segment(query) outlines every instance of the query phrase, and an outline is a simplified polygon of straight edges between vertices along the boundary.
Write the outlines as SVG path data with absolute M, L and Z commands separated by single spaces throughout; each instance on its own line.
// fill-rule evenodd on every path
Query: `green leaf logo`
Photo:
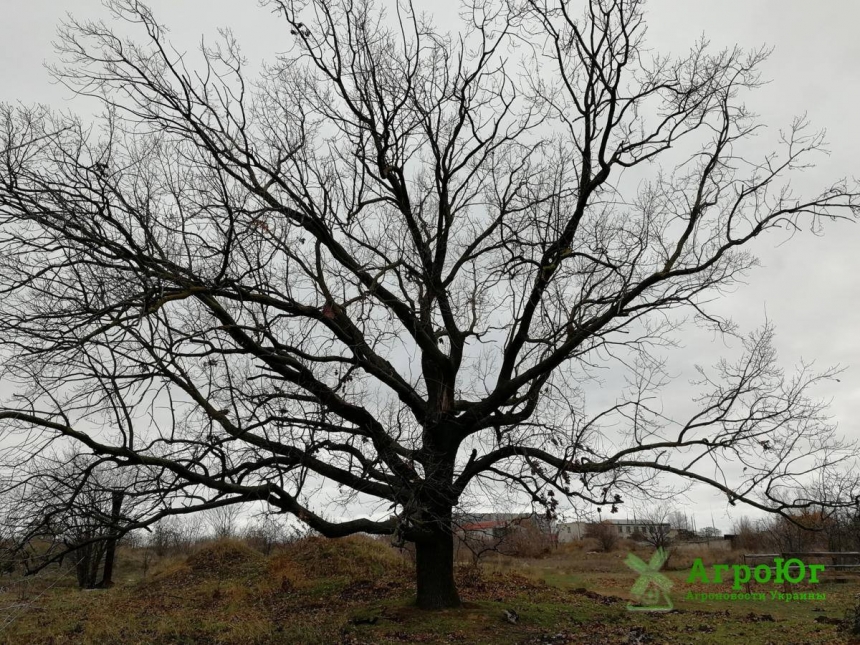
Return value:
M 634 554 L 628 554 L 624 564 L 640 574 L 631 589 L 631 594 L 638 604 L 630 603 L 626 606 L 629 610 L 640 611 L 668 611 L 674 608 L 668 593 L 673 585 L 670 579 L 659 571 L 669 557 L 662 548 L 658 548 L 647 564 Z

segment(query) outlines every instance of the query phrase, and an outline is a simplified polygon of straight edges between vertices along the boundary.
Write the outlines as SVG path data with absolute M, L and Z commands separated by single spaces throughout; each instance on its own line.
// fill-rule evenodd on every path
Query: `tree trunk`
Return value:
M 446 523 L 437 525 L 433 535 L 416 542 L 417 598 L 417 606 L 422 609 L 432 610 L 458 607 L 461 605 L 454 578 L 454 540 L 449 516 Z
M 89 563 L 87 555 L 84 549 L 80 549 L 74 552 L 74 557 L 76 558 L 75 567 L 77 581 L 79 589 L 85 589 L 87 586 L 89 567 Z
M 111 523 L 110 531 L 115 537 L 111 537 L 106 546 L 103 575 L 102 580 L 99 586 L 105 588 L 111 587 L 114 584 L 112 579 L 117 542 L 116 534 L 118 530 L 121 510 L 124 494 L 122 491 L 112 491 L 112 498 Z
M 102 588 L 110 588 L 113 584 L 113 580 L 112 580 L 116 548 L 116 538 L 111 538 L 106 547 L 103 574 L 102 579 L 98 586 Z
M 98 555 L 96 551 L 95 545 L 91 543 L 74 551 L 72 556 L 76 558 L 76 575 L 79 588 L 84 589 L 93 589 L 96 585 L 96 580 L 98 564 Z M 89 539 L 88 535 L 82 539 Z

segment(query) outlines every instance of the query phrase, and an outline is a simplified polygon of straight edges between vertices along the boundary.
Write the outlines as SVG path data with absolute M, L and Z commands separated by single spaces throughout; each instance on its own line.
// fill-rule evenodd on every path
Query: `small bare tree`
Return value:
M 667 516 L 667 520 L 674 530 L 692 532 L 693 528 L 692 523 L 686 512 L 679 510 L 671 510 Z
M 670 547 L 673 543 L 673 536 L 674 532 L 670 518 L 676 517 L 677 511 L 666 504 L 652 504 L 637 511 L 636 516 L 643 526 L 637 538 L 656 548 L 661 548 L 668 552 Z
M 229 505 L 215 508 L 205 511 L 205 521 L 215 539 L 230 539 L 238 536 L 239 532 L 239 519 L 241 514 L 241 510 L 239 506 Z
M 4 520 L 0 511 L 0 575 L 13 573 L 16 567 L 17 561 L 14 537 L 12 529 Z M 3 505 L 0 505 L 1 510 Z
M 851 551 L 860 552 L 860 506 L 852 509 L 842 509 L 828 517 L 824 524 L 824 530 L 827 539 L 828 551 Z
M 168 554 L 171 550 L 175 548 L 179 540 L 176 530 L 167 519 L 156 523 L 150 530 L 146 542 L 148 550 L 152 550 L 157 556 L 162 557 Z
M 616 525 L 607 520 L 586 525 L 585 537 L 591 538 L 597 541 L 600 549 L 604 552 L 610 552 L 615 549 L 620 537 Z
M 148 529 L 147 548 L 153 550 L 157 556 L 164 556 L 171 552 L 188 553 L 204 538 L 206 519 L 202 514 L 190 514 L 192 515 L 179 516 L 169 515 Z
M 132 507 L 139 503 L 140 498 L 129 498 L 132 488 L 126 472 L 105 467 L 97 458 L 76 453 L 67 453 L 50 459 L 41 458 L 39 467 L 30 472 L 37 473 L 23 485 L 10 489 L 5 496 L 5 520 L 14 530 L 15 546 L 8 549 L 25 555 L 26 567 L 31 572 L 54 560 L 69 557 L 74 563 L 78 583 L 81 588 L 111 587 L 117 544 L 134 517 Z
M 759 532 L 771 549 L 781 552 L 800 552 L 813 550 L 818 542 L 824 541 L 822 518 L 819 513 L 812 511 L 792 513 L 789 517 L 775 516 L 760 519 L 758 523 Z
M 243 532 L 244 539 L 254 548 L 266 555 L 270 554 L 275 546 L 283 543 L 286 539 L 286 530 L 284 525 L 278 520 L 277 516 L 269 514 L 263 514 L 247 524 Z
M 732 534 L 735 536 L 733 540 L 733 547 L 750 552 L 760 551 L 765 547 L 766 541 L 766 537 L 762 532 L 760 526 L 753 520 L 746 515 L 734 521 L 732 527 Z
M 677 540 L 690 540 L 695 538 L 696 534 L 693 523 L 686 512 L 679 510 L 671 510 L 668 515 L 667 520 L 671 528 L 675 533 Z

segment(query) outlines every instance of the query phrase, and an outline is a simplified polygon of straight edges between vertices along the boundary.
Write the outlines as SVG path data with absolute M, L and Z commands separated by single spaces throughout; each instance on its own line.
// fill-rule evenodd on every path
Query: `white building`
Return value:
M 672 537 L 675 532 L 668 523 L 651 522 L 646 520 L 628 519 L 622 520 L 618 519 L 609 520 L 614 525 L 615 525 L 620 537 L 629 538 L 637 534 L 642 536 L 653 535 L 667 535 Z
M 620 537 L 631 539 L 634 535 L 644 536 L 658 534 L 673 537 L 676 531 L 670 528 L 669 523 L 658 523 L 645 520 L 614 519 L 609 521 L 616 529 Z M 593 522 L 576 521 L 558 522 L 558 543 L 566 543 L 585 538 L 588 526 Z
M 585 533 L 588 523 L 580 521 L 570 521 L 568 522 L 560 522 L 558 525 L 558 537 L 559 543 L 566 543 L 585 538 Z

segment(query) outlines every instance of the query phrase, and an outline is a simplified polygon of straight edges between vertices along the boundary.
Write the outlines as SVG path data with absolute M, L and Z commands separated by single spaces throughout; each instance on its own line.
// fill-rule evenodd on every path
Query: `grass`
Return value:
M 109 591 L 77 591 L 70 576 L 54 573 L 28 581 L 27 589 L 0 580 L 0 602 L 0 645 L 141 644 L 250 645 L 268 643 L 312 644 L 477 643 L 536 645 L 638 643 L 768 644 L 847 644 L 853 641 L 833 623 L 852 605 L 859 584 L 826 582 L 815 590 L 827 593 L 826 602 L 697 602 L 684 600 L 687 591 L 718 591 L 721 587 L 687 584 L 684 570 L 666 572 L 674 584 L 672 595 L 677 610 L 664 614 L 627 611 L 629 589 L 637 575 L 623 566 L 624 553 L 598 554 L 570 551 L 539 559 L 520 560 L 495 558 L 478 571 L 464 566 L 457 573 L 464 609 L 429 613 L 413 607 L 411 566 L 391 548 L 369 539 L 357 537 L 334 541 L 311 538 L 287 547 L 266 558 L 239 542 L 214 543 L 187 557 L 161 559 L 143 580 L 134 552 L 126 554 L 117 579 L 123 582 Z M 504 609 L 514 609 L 521 617 L 515 626 L 503 620 Z

